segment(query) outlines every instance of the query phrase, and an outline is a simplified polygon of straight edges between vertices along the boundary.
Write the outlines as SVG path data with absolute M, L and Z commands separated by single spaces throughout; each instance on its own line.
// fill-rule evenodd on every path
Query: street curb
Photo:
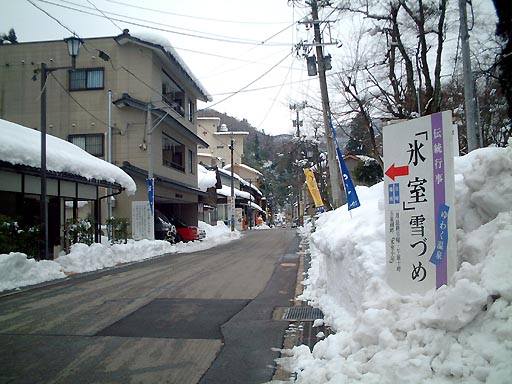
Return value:
M 307 240 L 302 239 L 300 243 L 298 252 L 299 258 L 298 262 L 299 262 L 297 273 L 294 303 L 293 307 L 301 307 L 306 305 L 304 301 L 297 299 L 303 292 L 304 288 L 303 283 L 305 272 L 305 255 L 307 251 Z M 282 350 L 291 349 L 299 344 L 299 334 L 296 330 L 296 327 L 291 326 L 295 322 L 290 322 L 290 327 L 286 331 L 283 337 L 283 343 Z M 276 367 L 271 383 L 288 382 L 294 378 L 293 373 L 288 371 L 278 364 Z M 282 352 L 279 358 L 283 357 Z

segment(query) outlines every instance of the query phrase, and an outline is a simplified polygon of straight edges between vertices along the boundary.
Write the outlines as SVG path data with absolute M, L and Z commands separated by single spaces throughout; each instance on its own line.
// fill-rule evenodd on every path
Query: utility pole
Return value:
M 49 240 L 48 229 L 48 210 L 47 187 L 47 176 L 46 143 L 46 87 L 48 72 L 46 63 L 41 63 L 41 83 L 40 106 L 41 114 L 40 118 L 41 134 L 41 163 L 40 167 L 41 171 L 40 180 L 41 184 L 40 207 L 40 227 L 42 236 L 42 240 L 40 258 L 41 259 L 45 260 L 49 258 L 49 253 L 48 244 Z
M 146 128 L 147 132 L 146 143 L 148 166 L 148 176 L 147 181 L 148 193 L 150 208 L 150 233 L 150 240 L 154 240 L 154 213 L 155 211 L 154 202 L 155 190 L 154 192 L 155 185 L 154 181 L 153 166 L 152 137 L 152 133 L 154 129 L 152 119 L 152 109 L 153 107 L 151 103 L 147 103 Z
M 290 110 L 295 110 L 296 112 L 296 119 L 293 123 L 293 126 L 296 127 L 296 132 L 297 136 L 300 140 L 300 128 L 303 124 L 303 123 L 300 119 L 299 113 L 300 111 L 305 109 L 307 103 L 308 102 L 304 101 L 301 103 L 294 103 L 289 105 Z
M 299 222 L 299 224 L 302 224 L 303 219 L 301 207 L 301 193 L 302 179 L 301 181 L 302 168 L 300 165 L 301 155 L 300 157 L 301 150 L 300 127 L 302 126 L 302 122 L 300 119 L 300 111 L 306 108 L 307 102 L 303 101 L 305 102 L 299 103 L 290 104 L 290 109 L 296 111 L 296 120 L 293 125 L 296 126 L 296 133 L 298 142 L 297 149 L 297 176 L 298 184 L 297 207 L 297 219 Z
M 108 142 L 108 154 L 107 161 L 112 164 L 112 90 L 108 90 L 108 132 L 107 136 Z M 112 192 L 111 188 L 108 188 L 108 192 L 106 193 L 110 196 L 107 198 L 107 219 L 110 220 L 113 214 L 112 211 L 112 198 L 111 194 Z M 108 231 L 109 239 L 110 240 L 111 231 Z
M 329 174 L 331 185 L 331 191 L 332 207 L 335 209 L 341 206 L 342 200 L 341 179 L 338 166 L 333 138 L 330 127 L 330 111 L 328 91 L 327 88 L 325 60 L 323 52 L 321 31 L 320 30 L 320 22 L 318 14 L 318 7 L 317 0 L 311 0 L 311 5 L 314 28 L 314 34 L 316 49 L 316 54 L 318 61 L 318 73 L 319 77 L 322 102 L 322 107 L 325 135 L 327 139 L 327 144 L 329 168 Z
M 464 94 L 465 98 L 465 111 L 467 134 L 468 153 L 479 147 L 479 135 L 476 126 L 475 115 L 476 117 L 476 111 L 473 82 L 473 77 L 471 65 L 469 42 L 469 35 L 467 25 L 467 15 L 466 4 L 467 0 L 459 0 L 460 29 L 461 43 L 461 47 L 463 59 Z
M 230 143 L 231 165 L 231 199 L 229 207 L 230 220 L 231 228 L 231 232 L 234 232 L 235 228 L 235 224 L 234 220 L 235 216 L 235 206 L 234 185 L 234 141 L 233 136 L 232 134 Z

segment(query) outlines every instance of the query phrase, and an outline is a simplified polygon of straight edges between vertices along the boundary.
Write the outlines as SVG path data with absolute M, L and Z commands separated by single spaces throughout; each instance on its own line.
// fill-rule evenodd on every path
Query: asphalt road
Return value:
M 273 308 L 292 305 L 296 280 L 299 240 L 294 230 L 280 229 L 251 231 L 229 244 L 196 253 L 168 255 L 147 261 L 98 273 L 76 276 L 67 280 L 0 298 L 0 383 L 141 383 L 212 384 L 262 383 L 270 380 L 274 370 L 274 359 L 279 355 L 271 348 L 281 348 L 287 321 L 272 320 Z

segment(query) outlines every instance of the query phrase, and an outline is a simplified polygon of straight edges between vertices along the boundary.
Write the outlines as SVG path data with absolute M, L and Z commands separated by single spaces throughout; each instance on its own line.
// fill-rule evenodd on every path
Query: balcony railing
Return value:
M 179 114 L 183 117 L 185 116 L 185 111 L 184 107 L 172 98 L 174 94 L 170 93 L 168 94 L 163 94 L 162 97 L 162 101 Z

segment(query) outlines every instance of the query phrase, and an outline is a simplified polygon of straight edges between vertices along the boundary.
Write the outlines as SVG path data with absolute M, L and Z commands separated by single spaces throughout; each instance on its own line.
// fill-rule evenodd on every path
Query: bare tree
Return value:
M 447 0 L 344 0 L 336 6 L 341 17 L 359 18 L 359 29 L 347 45 L 350 53 L 345 56 L 341 64 L 342 70 L 337 73 L 333 85 L 340 96 L 336 112 L 359 114 L 364 117 L 372 145 L 373 155 L 382 168 L 383 164 L 376 138 L 378 134 L 376 120 L 407 119 L 421 115 L 431 114 L 441 110 L 441 65 L 446 36 L 446 22 Z
M 385 58 L 360 69 L 367 71 L 369 81 L 375 86 L 374 93 L 382 107 L 390 116 L 401 119 L 413 116 L 417 113 L 423 115 L 440 111 L 441 95 L 441 67 L 445 36 L 446 10 L 447 0 L 349 0 L 338 6 L 341 13 L 361 15 L 363 24 L 367 29 L 368 34 L 375 42 L 375 53 Z M 382 38 L 376 38 L 380 34 Z M 386 79 L 382 76 L 386 73 Z

